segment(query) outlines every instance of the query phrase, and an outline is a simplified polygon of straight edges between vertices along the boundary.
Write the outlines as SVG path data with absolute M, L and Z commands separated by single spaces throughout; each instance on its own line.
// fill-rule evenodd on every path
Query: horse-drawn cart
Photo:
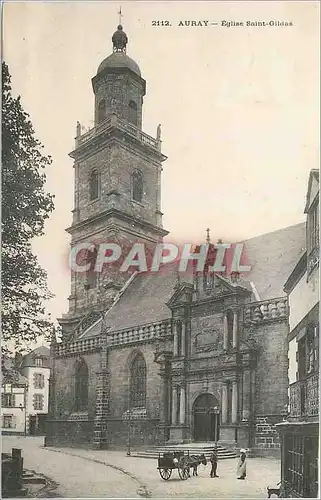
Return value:
M 179 476 L 181 480 L 185 480 L 190 477 L 188 464 L 188 460 L 189 454 L 184 456 L 184 452 L 169 452 L 162 455 L 159 452 L 158 462 L 158 466 L 157 468 L 162 479 L 169 480 L 172 474 L 173 469 L 177 469 Z

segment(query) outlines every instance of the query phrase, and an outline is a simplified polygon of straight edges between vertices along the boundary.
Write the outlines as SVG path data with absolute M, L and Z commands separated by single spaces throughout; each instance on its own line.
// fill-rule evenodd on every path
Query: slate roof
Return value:
M 283 288 L 286 281 L 305 250 L 305 222 L 256 237 L 245 241 L 245 250 L 248 262 L 253 269 L 239 280 L 238 284 L 251 290 L 250 282 L 253 282 L 261 300 L 280 297 L 285 295 Z M 105 317 L 105 323 L 110 332 L 120 330 L 150 323 L 162 321 L 171 317 L 171 312 L 166 304 L 174 292 L 174 288 L 177 281 L 177 266 L 166 266 L 166 270 L 158 274 L 147 273 L 139 274 L 134 278 L 118 301 L 107 313 Z M 81 338 L 87 338 L 100 334 L 101 322 L 97 322 L 83 334 Z M 191 281 L 192 277 L 185 276 L 183 281 Z
M 279 297 L 285 295 L 283 288 L 285 283 L 295 267 L 298 261 L 306 250 L 306 234 L 305 223 L 302 223 L 259 236 L 258 236 L 245 241 L 245 250 L 248 261 L 252 268 L 251 272 L 246 275 L 246 280 L 253 282 L 262 300 Z
M 47 347 L 40 346 L 35 349 L 24 356 L 22 360 L 21 367 L 34 366 L 35 366 L 35 359 L 41 357 L 39 358 L 43 358 L 43 366 L 44 368 L 48 368 L 50 367 L 49 360 L 50 355 L 50 351 Z

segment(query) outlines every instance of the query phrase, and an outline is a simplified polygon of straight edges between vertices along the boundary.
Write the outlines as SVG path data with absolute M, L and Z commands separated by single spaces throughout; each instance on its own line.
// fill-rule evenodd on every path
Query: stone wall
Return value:
M 288 325 L 286 320 L 255 324 L 254 330 L 251 335 L 257 343 L 257 358 L 255 384 L 255 404 L 254 411 L 255 415 L 280 415 L 287 405 L 288 399 L 288 345 L 287 341 Z
M 131 421 L 130 440 L 131 444 L 134 448 L 149 446 L 153 446 L 161 443 L 161 435 L 158 427 L 159 421 L 157 418 L 144 421 Z M 107 434 L 108 448 L 126 447 L 128 443 L 128 422 L 118 419 L 108 418 L 107 427 Z
M 130 365 L 132 361 L 137 353 L 142 353 L 145 359 L 147 371 L 146 390 L 146 411 L 147 419 L 159 419 L 160 388 L 161 380 L 159 373 L 159 365 L 154 362 L 154 357 L 155 345 L 152 343 L 134 347 L 114 349 L 109 352 L 110 388 L 110 417 L 117 419 L 122 417 L 123 413 L 127 411 L 129 404 Z
M 56 408 L 56 419 L 68 419 L 74 411 L 74 406 L 75 402 L 74 398 L 75 382 L 74 376 L 75 372 L 75 365 L 77 357 L 68 357 L 64 358 L 59 358 L 55 360 L 55 372 Z M 87 364 L 88 368 L 88 419 L 93 420 L 95 415 L 96 395 L 96 373 L 100 367 L 100 357 L 99 353 L 90 354 L 81 356 Z
M 46 425 L 46 429 L 45 446 L 64 446 L 91 447 L 94 429 L 94 420 L 47 420 Z
M 276 424 L 282 421 L 282 417 L 279 415 L 268 415 L 264 416 L 262 415 L 256 417 L 255 428 L 255 433 L 254 446 L 251 451 L 252 451 L 253 455 L 266 456 L 280 456 L 280 439 L 275 424 Z
M 117 70 L 113 69 L 113 73 L 106 74 L 95 78 L 95 83 L 94 87 L 96 95 L 95 96 L 95 123 L 98 123 L 98 107 L 101 100 L 104 99 L 106 107 L 106 116 L 110 115 L 113 110 L 124 119 L 128 120 L 129 116 L 129 103 L 131 99 L 137 104 L 137 126 L 141 129 L 142 117 L 142 104 L 145 91 L 143 80 L 136 76 L 132 77 L 130 72 L 121 70 L 116 73 Z M 112 100 L 115 103 L 112 105 Z

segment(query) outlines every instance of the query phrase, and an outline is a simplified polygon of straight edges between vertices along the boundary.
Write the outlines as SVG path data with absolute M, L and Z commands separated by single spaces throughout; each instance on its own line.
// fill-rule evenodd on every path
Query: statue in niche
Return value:
M 116 110 L 116 105 L 117 103 L 115 99 L 113 98 L 111 101 L 111 112 L 115 114 L 116 114 L 117 108 Z
M 157 128 L 157 134 L 156 138 L 158 142 L 161 140 L 161 124 L 159 124 Z

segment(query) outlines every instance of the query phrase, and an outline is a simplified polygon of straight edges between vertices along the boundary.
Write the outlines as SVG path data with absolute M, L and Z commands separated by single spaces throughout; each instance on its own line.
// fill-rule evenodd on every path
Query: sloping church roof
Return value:
M 248 262 L 252 267 L 251 271 L 241 278 L 239 284 L 248 288 L 252 281 L 261 300 L 284 296 L 283 286 L 305 249 L 305 222 L 296 225 L 258 236 L 245 241 L 245 250 Z M 166 266 L 166 272 L 159 273 L 147 273 L 137 274 L 118 301 L 105 315 L 105 324 L 110 332 L 155 322 L 159 322 L 171 318 L 171 312 L 166 304 L 172 296 L 177 279 L 177 266 Z M 101 322 L 97 322 L 83 334 L 82 339 L 100 334 Z

